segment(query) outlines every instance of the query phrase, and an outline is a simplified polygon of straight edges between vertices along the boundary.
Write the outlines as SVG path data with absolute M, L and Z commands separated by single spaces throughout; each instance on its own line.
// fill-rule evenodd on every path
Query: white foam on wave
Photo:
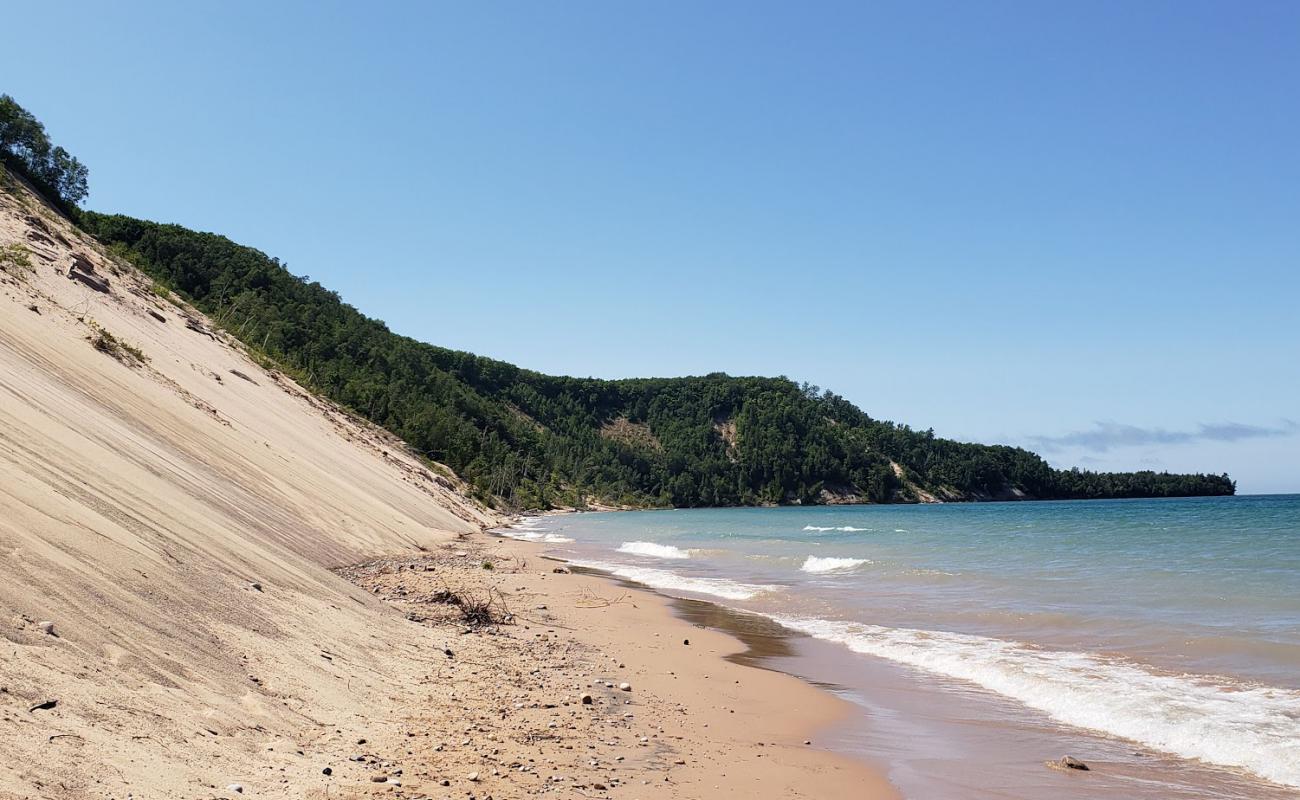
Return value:
M 1300 787 L 1300 691 L 1235 682 L 1219 677 L 1157 673 L 1134 663 L 1085 653 L 1045 650 L 1019 642 L 949 632 L 890 628 L 859 623 L 768 615 L 782 624 L 821 639 L 841 643 L 855 652 L 877 656 L 937 674 L 968 681 L 1042 711 L 1062 723 L 1122 737 L 1171 754 L 1224 766 L 1241 768 L 1267 780 L 1287 786 Z
M 526 518 L 517 523 L 493 530 L 492 532 L 510 538 L 518 540 L 551 544 L 572 543 L 573 539 L 551 532 L 545 528 L 538 525 L 538 518 Z
M 863 565 L 872 563 L 869 559 L 808 556 L 800 568 L 804 572 L 816 574 L 820 574 L 849 571 Z
M 741 583 L 724 579 L 683 576 L 666 570 L 596 561 L 572 560 L 571 564 L 604 571 L 651 587 L 668 591 L 679 591 L 710 595 L 731 600 L 748 600 L 775 587 Z
M 817 532 L 867 532 L 872 531 L 875 529 L 849 526 L 827 527 L 807 525 L 803 529 L 804 531 Z
M 618 552 L 664 559 L 690 559 L 690 553 L 674 546 L 642 541 L 634 541 L 632 542 L 625 542 L 618 548 Z

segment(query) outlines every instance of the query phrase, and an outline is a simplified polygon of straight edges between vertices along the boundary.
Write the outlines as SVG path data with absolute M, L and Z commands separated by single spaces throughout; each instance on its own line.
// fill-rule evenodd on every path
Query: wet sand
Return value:
M 862 758 L 881 771 L 903 796 L 943 800 L 962 800 L 974 796 L 1015 799 L 1094 800 L 1098 798 L 1150 798 L 1154 800 L 1284 800 L 1297 794 L 1242 773 L 1198 764 L 1082 730 L 1069 729 L 1004 698 L 952 681 L 940 680 L 885 661 L 853 654 L 841 647 L 785 628 L 769 619 L 698 600 L 673 599 L 673 612 L 688 622 L 728 633 L 746 644 L 746 649 L 726 657 L 736 663 L 793 675 L 852 704 L 852 711 L 820 734 L 819 739 L 828 749 Z M 1082 759 L 1092 767 L 1088 772 L 1046 769 L 1045 762 L 1068 754 Z

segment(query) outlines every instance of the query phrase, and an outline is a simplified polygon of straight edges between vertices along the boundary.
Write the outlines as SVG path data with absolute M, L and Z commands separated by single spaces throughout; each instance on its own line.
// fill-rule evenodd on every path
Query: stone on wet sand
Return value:
M 1047 762 L 1049 766 L 1056 769 L 1067 770 L 1090 771 L 1090 767 L 1082 761 L 1067 755 L 1055 761 Z

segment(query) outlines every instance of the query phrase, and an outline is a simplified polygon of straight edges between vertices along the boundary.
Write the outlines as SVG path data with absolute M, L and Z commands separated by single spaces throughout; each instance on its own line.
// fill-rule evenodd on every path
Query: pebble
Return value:
M 588 694 L 582 694 L 580 699 L 582 704 L 587 705 L 593 704 L 593 700 L 592 695 Z
M 472 782 L 477 782 L 481 779 L 478 772 L 472 772 L 467 775 L 467 779 Z
M 259 582 L 252 582 L 249 587 L 256 591 L 261 592 L 263 591 L 262 584 Z
M 55 636 L 55 627 L 53 621 L 42 621 L 38 623 L 38 628 L 47 635 Z
M 619 690 L 626 692 L 630 692 L 632 689 L 631 683 L 624 682 L 619 684 Z
M 332 774 L 332 767 L 327 766 L 322 769 L 322 774 L 328 776 Z
M 227 790 L 235 793 L 242 794 L 244 790 L 244 788 L 241 784 L 237 783 L 233 783 L 226 786 Z

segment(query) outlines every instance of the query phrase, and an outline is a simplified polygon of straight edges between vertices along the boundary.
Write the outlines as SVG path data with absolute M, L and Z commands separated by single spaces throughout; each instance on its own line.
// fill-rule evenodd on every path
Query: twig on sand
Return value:
M 599 596 L 589 589 L 584 587 L 580 592 L 579 599 L 575 602 L 575 606 L 582 608 L 601 608 L 613 606 L 623 602 L 629 599 L 630 595 L 624 594 L 612 599 Z
M 59 738 L 73 738 L 85 741 L 83 736 L 69 733 L 62 733 L 60 734 L 54 734 L 47 737 L 47 742 L 51 742 Z

